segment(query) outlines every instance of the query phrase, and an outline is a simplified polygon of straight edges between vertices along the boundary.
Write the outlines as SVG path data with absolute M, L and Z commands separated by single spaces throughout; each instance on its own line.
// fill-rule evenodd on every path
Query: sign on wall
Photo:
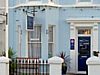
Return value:
M 74 50 L 75 46 L 75 39 L 70 39 L 70 50 Z
M 27 29 L 32 30 L 33 30 L 34 21 L 34 17 L 30 16 L 27 16 Z

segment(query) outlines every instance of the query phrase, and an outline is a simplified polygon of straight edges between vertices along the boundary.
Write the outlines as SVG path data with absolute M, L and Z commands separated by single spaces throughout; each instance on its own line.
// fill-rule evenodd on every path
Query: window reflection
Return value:
M 78 32 L 78 34 L 85 34 L 86 35 L 91 34 L 91 30 L 89 29 L 79 29 Z

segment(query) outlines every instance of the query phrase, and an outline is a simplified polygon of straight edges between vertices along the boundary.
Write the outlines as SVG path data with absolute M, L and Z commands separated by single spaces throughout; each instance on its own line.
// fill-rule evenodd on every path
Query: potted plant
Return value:
M 63 51 L 59 53 L 61 54 L 57 55 L 62 58 L 64 61 L 62 64 L 62 74 L 66 74 L 67 70 L 69 66 L 68 63 L 69 65 L 70 61 L 69 55 L 66 55 L 66 52 Z
M 93 51 L 93 55 L 98 57 L 99 51 Z

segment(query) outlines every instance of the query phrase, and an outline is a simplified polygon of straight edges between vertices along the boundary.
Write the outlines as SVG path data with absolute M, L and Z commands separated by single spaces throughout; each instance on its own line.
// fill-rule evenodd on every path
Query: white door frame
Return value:
M 91 41 L 90 44 L 91 42 L 90 47 L 90 56 L 92 56 L 93 49 L 92 46 L 92 42 L 93 44 L 92 39 L 92 33 L 93 35 L 92 31 L 93 33 L 93 27 L 90 26 L 89 28 L 86 24 L 86 27 L 81 27 L 83 26 L 75 28 L 76 30 L 76 39 L 75 37 L 76 43 L 75 47 L 76 49 L 76 69 L 77 73 L 86 74 L 86 71 L 78 71 L 78 65 L 79 67 L 78 62 L 78 37 L 81 36 L 89 36 L 91 38 L 90 41 Z M 91 34 L 89 35 L 82 34 L 78 34 L 78 30 L 81 28 L 82 29 L 91 29 Z
M 68 19 L 67 21 L 70 25 L 70 39 L 75 39 L 75 49 L 74 50 L 70 50 L 70 57 L 71 59 L 70 68 L 69 72 L 72 73 L 87 73 L 83 71 L 81 72 L 78 71 L 78 60 L 77 62 L 78 58 L 78 52 L 77 49 L 78 51 L 77 40 L 78 37 L 77 32 L 77 28 L 81 28 L 79 27 L 83 28 L 86 27 L 87 28 L 91 28 L 91 50 L 92 50 L 91 53 L 91 57 L 93 53 L 92 53 L 94 51 L 98 51 L 98 22 L 100 22 L 100 19 Z

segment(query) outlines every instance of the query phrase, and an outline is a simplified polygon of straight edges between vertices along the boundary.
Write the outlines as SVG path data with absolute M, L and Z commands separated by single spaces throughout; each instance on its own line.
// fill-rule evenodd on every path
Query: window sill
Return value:
M 89 7 L 93 7 L 94 6 L 92 2 L 78 2 L 78 4 L 77 2 L 75 6 L 78 7 L 82 7 L 86 8 Z
M 28 44 L 33 44 L 31 43 L 36 44 L 41 44 L 43 42 L 28 42 Z
M 83 6 L 88 5 L 92 5 L 92 2 L 79 2 L 75 4 L 80 5 L 85 5 Z

